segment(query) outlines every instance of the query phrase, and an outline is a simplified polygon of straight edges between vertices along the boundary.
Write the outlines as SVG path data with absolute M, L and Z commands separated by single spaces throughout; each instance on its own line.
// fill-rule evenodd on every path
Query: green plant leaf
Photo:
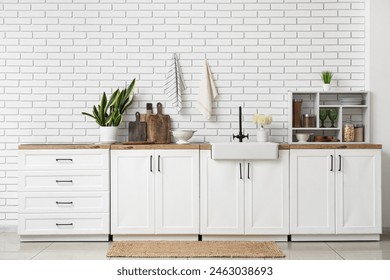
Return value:
M 101 126 L 119 126 L 122 120 L 122 115 L 133 102 L 133 89 L 135 85 L 135 79 L 133 79 L 130 85 L 126 88 L 122 90 L 118 89 L 114 91 L 108 100 L 105 91 L 103 94 L 100 103 L 96 106 L 95 104 L 92 109 L 92 114 L 84 112 L 81 113 L 96 120 L 96 122 Z
M 322 79 L 324 84 L 330 84 L 333 76 L 333 73 L 330 71 L 324 71 L 321 73 L 321 77 Z

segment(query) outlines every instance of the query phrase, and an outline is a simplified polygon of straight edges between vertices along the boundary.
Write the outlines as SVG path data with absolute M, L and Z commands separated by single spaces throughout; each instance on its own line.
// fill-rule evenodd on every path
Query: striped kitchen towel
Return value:
M 182 106 L 182 100 L 181 96 L 186 87 L 180 65 L 177 57 L 175 53 L 173 53 L 171 63 L 168 69 L 166 76 L 166 80 L 164 88 L 164 91 L 168 98 L 173 108 L 174 106 L 179 113 Z

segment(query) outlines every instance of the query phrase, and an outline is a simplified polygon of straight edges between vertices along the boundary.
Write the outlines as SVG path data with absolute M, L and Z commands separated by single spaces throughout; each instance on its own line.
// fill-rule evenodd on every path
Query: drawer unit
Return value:
M 108 172 L 103 172 L 100 170 L 70 170 L 68 171 L 49 171 L 45 172 L 39 171 L 21 171 L 19 175 L 19 190 L 22 191 L 97 191 L 109 191 L 109 179 Z
M 76 149 L 32 150 L 24 149 L 19 151 L 19 218 L 18 231 L 22 241 L 55 241 L 60 240 L 67 241 L 100 240 L 108 240 L 109 224 L 109 149 Z
M 83 214 L 79 213 L 77 214 L 23 214 L 19 215 L 19 235 L 26 235 L 30 234 L 39 235 L 63 235 L 96 234 L 107 234 L 107 228 L 109 225 L 109 213 L 101 214 Z
M 21 213 L 34 213 L 38 212 L 53 213 L 73 213 L 78 212 L 82 213 L 97 212 L 105 212 L 109 205 L 109 196 L 108 192 L 57 192 L 53 193 L 41 192 L 34 192 L 30 193 L 26 192 L 22 192 L 19 196 L 19 208 Z
M 108 149 L 103 154 L 102 150 L 19 150 L 19 169 L 24 170 L 84 170 L 109 169 L 109 158 Z

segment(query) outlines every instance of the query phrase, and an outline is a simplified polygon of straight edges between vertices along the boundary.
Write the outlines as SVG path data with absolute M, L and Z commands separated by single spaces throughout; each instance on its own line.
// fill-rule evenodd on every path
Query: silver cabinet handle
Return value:
M 153 162 L 152 164 L 153 158 L 152 154 L 151 156 L 150 154 L 150 172 L 153 172 L 152 166 Z
M 73 226 L 73 223 L 56 223 L 56 226 Z
M 66 158 L 62 159 L 56 159 L 57 162 L 67 161 L 67 162 L 71 161 L 69 162 L 73 162 L 73 159 L 69 159 Z
M 243 164 L 239 163 L 240 168 L 239 169 L 240 175 L 240 179 L 244 179 L 242 177 L 242 165 Z
M 339 167 L 338 171 L 341 171 L 342 167 L 341 169 L 342 162 L 342 158 L 340 154 L 339 157 Z
M 248 161 L 248 166 L 247 179 L 250 179 L 250 164 Z
M 333 159 L 333 155 L 330 155 L 331 159 L 331 167 L 330 171 L 333 171 L 334 165 L 333 161 L 334 161 Z
M 59 205 L 63 204 L 66 205 L 72 205 L 73 203 L 73 201 L 56 201 L 56 204 Z
M 73 183 L 73 180 L 56 180 L 56 183 Z

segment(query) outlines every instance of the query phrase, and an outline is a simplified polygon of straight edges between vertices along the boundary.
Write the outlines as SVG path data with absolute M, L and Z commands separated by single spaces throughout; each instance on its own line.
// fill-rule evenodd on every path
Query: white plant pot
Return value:
M 330 91 L 331 89 L 331 84 L 323 84 L 323 90 L 326 91 Z
M 118 128 L 119 127 L 100 127 L 100 143 L 107 144 L 109 144 L 116 143 L 116 139 Z
M 269 134 L 268 135 L 268 130 L 266 130 L 263 128 L 261 128 L 261 129 L 257 131 L 257 141 L 260 142 L 268 142 Z

